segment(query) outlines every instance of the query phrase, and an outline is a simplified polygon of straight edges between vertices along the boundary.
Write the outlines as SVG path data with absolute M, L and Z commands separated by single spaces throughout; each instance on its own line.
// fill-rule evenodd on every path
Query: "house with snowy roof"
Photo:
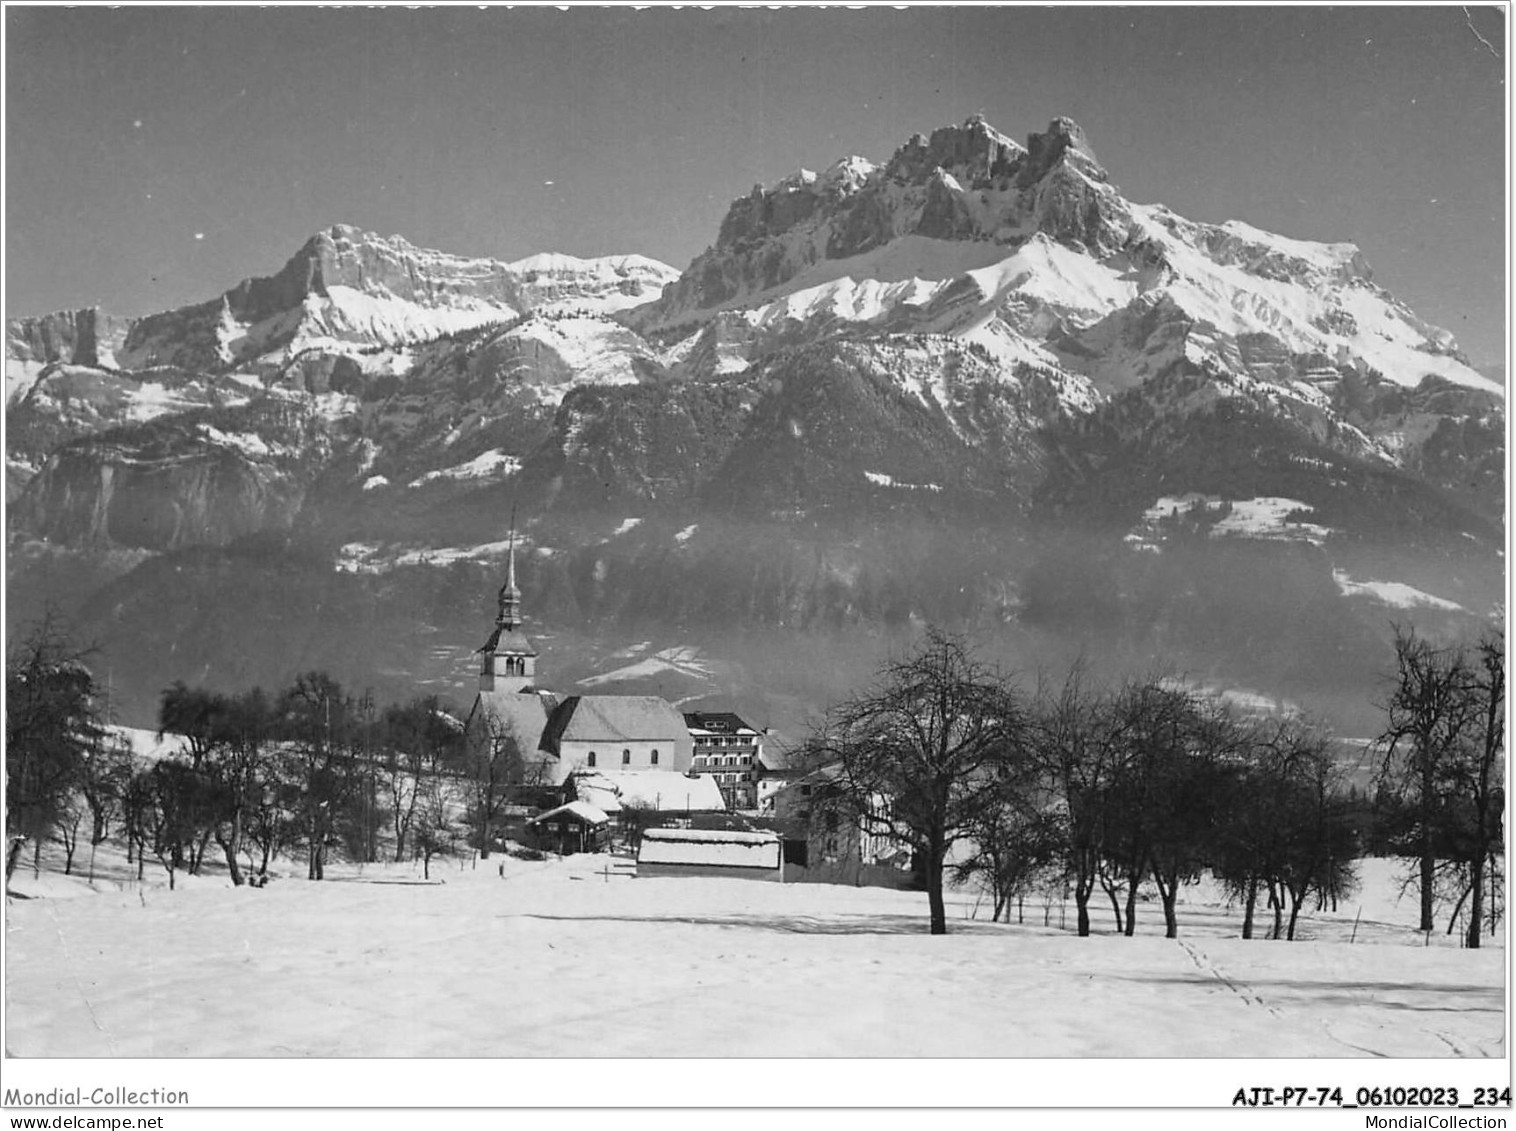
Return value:
M 528 821 L 526 827 L 532 838 L 539 847 L 565 855 L 587 852 L 598 852 L 605 848 L 611 818 L 606 813 L 586 802 L 575 800 L 542 813 Z
M 619 816 L 626 810 L 650 811 L 675 817 L 698 813 L 725 812 L 726 806 L 719 786 L 709 777 L 663 773 L 646 769 L 625 771 L 580 769 L 571 774 L 567 784 L 573 799 L 587 803 L 613 817 Z
M 727 878 L 746 878 L 783 881 L 783 861 L 780 837 L 773 832 L 667 828 L 651 828 L 642 834 L 637 857 L 637 876 L 713 876 Z

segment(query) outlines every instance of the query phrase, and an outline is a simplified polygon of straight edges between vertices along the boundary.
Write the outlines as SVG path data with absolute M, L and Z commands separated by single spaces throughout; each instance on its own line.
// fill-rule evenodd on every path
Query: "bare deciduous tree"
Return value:
M 456 814 L 460 801 L 458 784 L 446 773 L 430 773 L 422 779 L 419 786 L 419 800 L 413 820 L 413 842 L 415 855 L 422 860 L 424 877 L 430 879 L 430 860 L 435 856 L 453 854 L 461 836 Z
M 383 715 L 381 734 L 383 768 L 395 838 L 395 861 L 405 859 L 407 841 L 424 795 L 423 783 L 425 776 L 442 772 L 455 757 L 460 742 L 456 726 L 436 696 L 424 696 L 401 706 L 391 706 Z
M 20 642 L 8 647 L 6 679 L 6 827 L 9 840 L 6 856 L 6 879 L 10 879 L 28 839 L 33 847 L 34 866 L 39 866 L 41 845 L 78 784 L 85 756 L 101 735 L 93 675 L 84 662 L 88 652 L 72 645 L 57 612 L 50 607 Z
M 1024 755 L 1027 730 L 1024 709 L 1001 677 L 977 660 L 964 640 L 932 628 L 913 654 L 885 664 L 874 687 L 834 708 L 823 725 L 811 736 L 807 756 L 818 765 L 836 766 L 838 784 L 854 818 L 870 833 L 887 835 L 911 846 L 917 856 L 927 885 L 931 934 L 947 933 L 943 881 L 949 847 L 964 835 L 980 809 L 983 790 L 1004 767 Z
M 1504 647 L 1498 633 L 1491 631 L 1473 648 L 1463 645 L 1437 647 L 1411 630 L 1397 627 L 1395 635 L 1396 667 L 1393 685 L 1384 707 L 1388 723 L 1379 740 L 1384 754 L 1376 777 L 1381 794 L 1408 803 L 1410 820 L 1400 841 L 1419 869 L 1421 931 L 1433 930 L 1440 863 L 1452 864 L 1460 889 L 1453 916 L 1471 899 L 1470 945 L 1483 930 L 1485 878 L 1495 874 L 1489 863 L 1500 845 L 1504 746 Z

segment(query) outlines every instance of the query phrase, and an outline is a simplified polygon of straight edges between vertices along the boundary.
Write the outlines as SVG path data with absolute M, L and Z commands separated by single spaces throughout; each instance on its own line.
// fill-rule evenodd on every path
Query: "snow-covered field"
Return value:
M 232 888 L 217 876 L 185 879 L 170 893 L 159 869 L 140 888 L 118 857 L 96 883 L 20 868 L 6 912 L 6 1044 L 13 1057 L 138 1057 L 1504 1057 L 1506 953 L 1501 945 L 1471 952 L 1435 934 L 1429 946 L 1414 931 L 1413 899 L 1396 902 L 1392 864 L 1366 861 L 1364 897 L 1302 920 L 1302 942 L 1241 941 L 1239 913 L 1194 888 L 1181 911 L 1181 938 L 1164 940 L 1158 908 L 1141 907 L 1138 938 L 1113 937 L 1107 908 L 1095 908 L 1097 936 L 1081 940 L 1072 934 L 1072 911 L 1028 900 L 1024 926 L 987 923 L 972 891 L 950 893 L 950 936 L 928 937 L 925 895 L 880 889 L 713 878 L 644 878 L 604 873 L 605 855 L 527 862 L 496 856 L 487 861 L 435 863 L 429 884 L 410 866 L 338 866 L 323 884 L 288 876 L 262 889 Z

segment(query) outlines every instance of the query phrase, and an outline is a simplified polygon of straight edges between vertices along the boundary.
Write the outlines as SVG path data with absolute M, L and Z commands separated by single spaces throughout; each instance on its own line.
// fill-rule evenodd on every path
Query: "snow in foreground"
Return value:
M 218 877 L 182 880 L 177 890 L 106 879 L 91 890 L 80 880 L 18 870 L 7 912 L 7 1045 L 21 1057 L 471 1056 L 1226 1057 L 1503 1057 L 1505 950 L 1463 950 L 1438 937 L 1420 946 L 1411 899 L 1395 902 L 1392 865 L 1366 861 L 1365 898 L 1301 922 L 1305 942 L 1241 941 L 1238 913 L 1191 891 L 1178 940 L 1164 940 L 1156 906 L 1141 908 L 1138 938 L 1078 937 L 1060 926 L 1060 908 L 1027 903 L 1025 925 L 987 924 L 972 892 L 950 895 L 951 936 L 929 938 L 924 894 L 830 885 L 783 885 L 733 879 L 606 877 L 604 856 L 530 863 L 512 859 L 435 865 L 430 884 L 408 866 L 347 867 L 323 884 L 285 877 L 260 890 L 230 888 Z M 1109 931 L 1109 911 L 1100 908 L 1096 928 Z

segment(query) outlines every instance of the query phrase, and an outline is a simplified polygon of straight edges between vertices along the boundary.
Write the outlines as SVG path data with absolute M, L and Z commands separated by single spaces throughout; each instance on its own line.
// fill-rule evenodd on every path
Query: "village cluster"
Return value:
M 540 685 L 537 647 L 524 630 L 513 530 L 493 627 L 479 649 L 478 689 L 464 718 L 432 696 L 382 710 L 314 671 L 272 697 L 256 688 L 235 696 L 176 684 L 162 693 L 155 755 L 110 746 L 96 720 L 88 668 L 49 649 L 42 631 L 8 673 L 8 881 L 29 844 L 35 874 L 45 843 L 61 844 L 67 876 L 81 844 L 90 881 L 108 825 L 118 827 L 139 882 L 151 856 L 169 877 L 199 874 L 214 841 L 234 885 L 267 883 L 274 863 L 304 849 L 308 879 L 323 880 L 329 849 L 361 863 L 417 861 L 429 881 L 433 858 L 605 854 L 604 874 L 715 876 L 924 889 L 933 933 L 946 932 L 945 885 L 976 884 L 994 921 L 1023 913 L 1029 892 L 1074 905 L 1078 934 L 1091 933 L 1091 909 L 1108 900 L 1117 932 L 1132 936 L 1144 896 L 1156 892 L 1168 937 L 1178 937 L 1178 892 L 1206 871 L 1242 910 L 1242 937 L 1294 938 L 1302 911 L 1333 906 L 1358 888 L 1359 860 L 1375 854 L 1417 861 L 1421 931 L 1433 931 L 1439 903 L 1468 947 L 1478 947 L 1504 916 L 1500 795 L 1505 655 L 1498 635 L 1443 648 L 1404 630 L 1395 637 L 1399 681 L 1387 702 L 1378 773 L 1352 782 L 1328 731 L 1306 718 L 1246 714 L 1163 674 L 1099 685 L 1079 665 L 1029 698 L 962 639 L 930 627 L 912 654 L 887 662 L 874 686 L 832 706 L 795 752 L 732 711 L 683 711 L 657 695 L 559 695 Z
M 639 874 L 714 874 L 776 880 L 798 876 L 905 884 L 909 878 L 909 852 L 851 824 L 832 819 L 810 820 L 816 773 L 788 768 L 777 751 L 765 750 L 765 734 L 732 712 L 682 712 L 658 696 L 606 695 L 558 696 L 538 685 L 537 649 L 522 627 L 522 600 L 511 547 L 494 630 L 481 648 L 479 689 L 467 719 L 465 741 L 473 747 L 512 741 L 520 752 L 525 786 L 519 797 L 546 807 L 518 825 L 524 843 L 562 854 L 619 850 L 636 853 Z
M 156 730 L 116 726 L 100 707 L 92 674 L 49 622 L 37 626 L 9 670 L 7 884 L 24 856 L 40 874 L 43 853 L 61 849 L 64 876 L 79 868 L 92 883 L 102 844 L 117 839 L 138 882 L 154 860 L 173 884 L 222 857 L 233 884 L 261 887 L 281 872 L 280 860 L 304 854 L 308 879 L 322 879 L 332 849 L 358 862 L 415 860 L 429 881 L 434 858 L 476 854 L 606 854 L 606 870 L 882 884 L 899 888 L 912 883 L 910 850 L 816 805 L 835 770 L 789 767 L 773 736 L 730 711 L 683 711 L 657 695 L 559 695 L 539 685 L 538 650 L 523 630 L 513 531 L 493 629 L 481 648 L 477 693 L 465 717 L 434 695 L 381 709 L 369 696 L 353 697 L 324 672 L 306 672 L 272 696 L 257 688 L 231 695 L 178 683 L 163 691 Z

